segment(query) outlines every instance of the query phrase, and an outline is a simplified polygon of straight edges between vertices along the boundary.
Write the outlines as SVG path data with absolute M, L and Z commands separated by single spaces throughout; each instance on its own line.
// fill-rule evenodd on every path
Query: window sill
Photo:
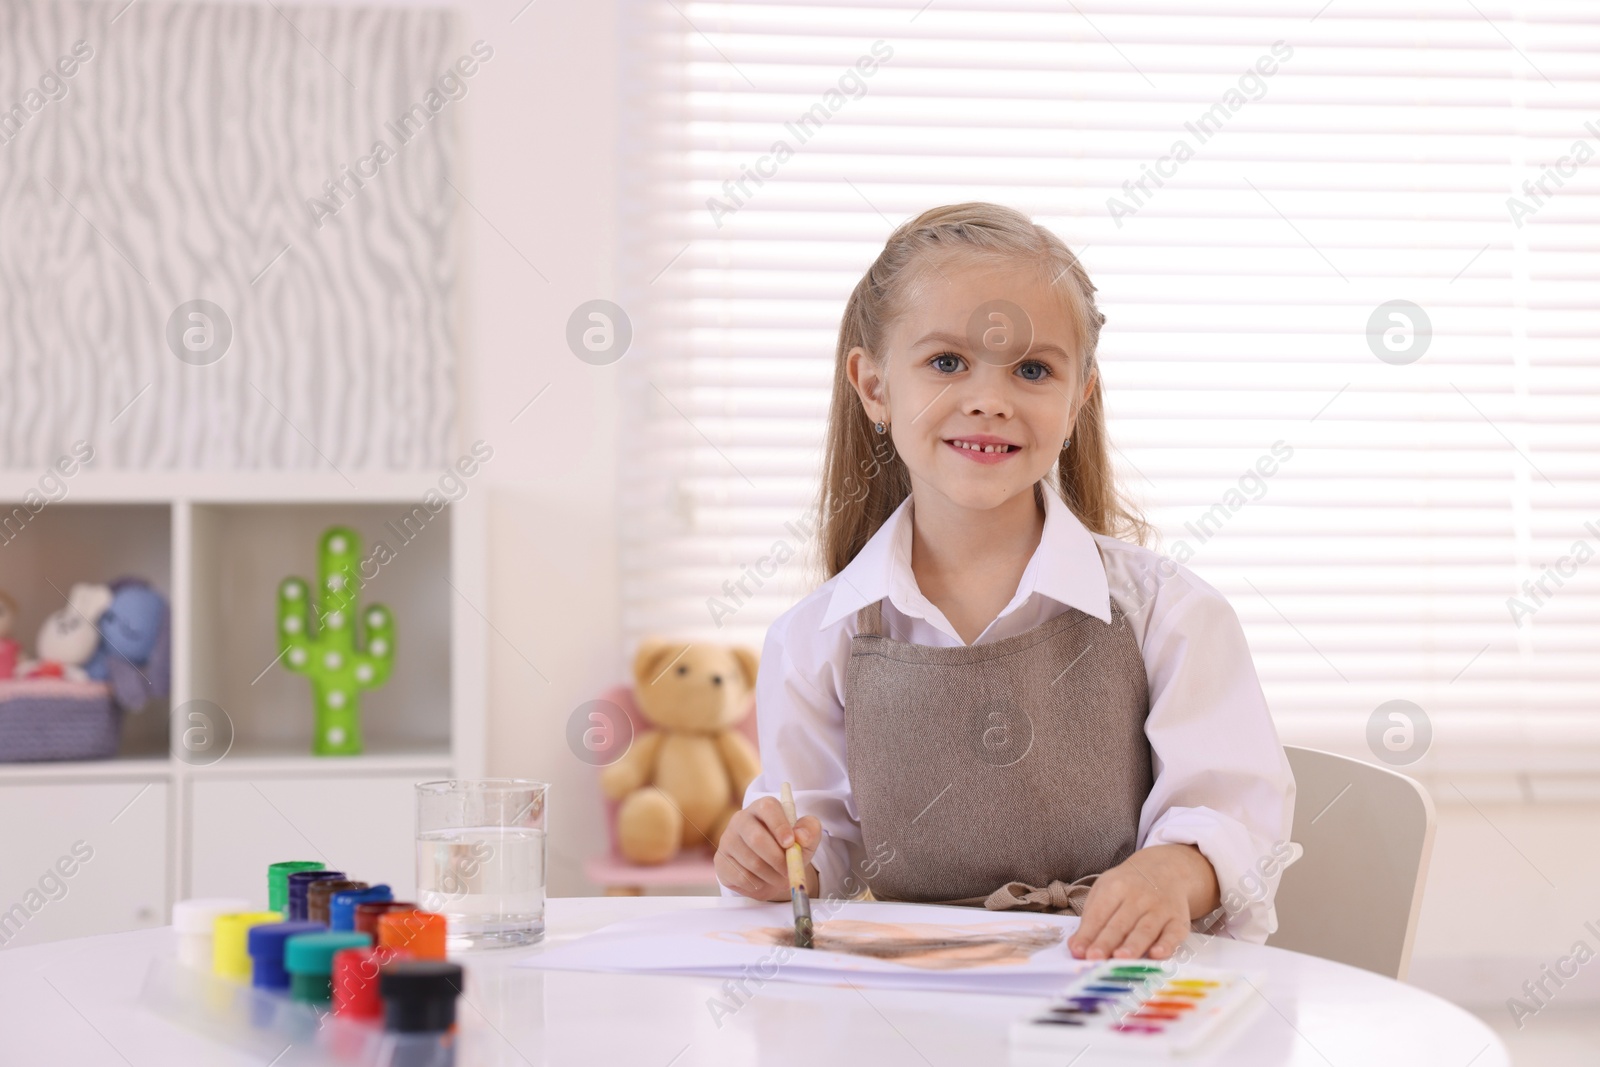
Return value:
M 1431 717 L 1432 737 L 1423 756 L 1406 765 L 1385 764 L 1367 745 L 1365 717 L 1344 715 L 1292 716 L 1278 722 L 1279 739 L 1285 744 L 1324 750 L 1397 770 L 1424 783 L 1438 804 L 1467 803 L 1600 804 L 1600 714 L 1508 714 L 1463 713 Z

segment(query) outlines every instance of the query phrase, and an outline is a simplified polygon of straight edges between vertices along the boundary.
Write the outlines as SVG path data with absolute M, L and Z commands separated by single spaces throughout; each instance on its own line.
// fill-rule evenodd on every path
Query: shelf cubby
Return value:
M 78 583 L 108 584 L 121 577 L 140 577 L 162 592 L 171 604 L 173 584 L 172 513 L 169 503 L 85 503 L 68 497 L 33 512 L 20 497 L 0 502 L 0 587 L 17 602 L 18 615 L 12 637 L 21 643 L 24 655 L 35 655 L 38 632 L 48 616 L 66 605 L 71 586 Z M 164 755 L 169 745 L 170 703 L 166 700 L 153 700 L 140 712 L 124 716 L 118 759 L 147 759 Z
M 189 608 L 193 631 L 192 696 L 220 706 L 232 722 L 233 756 L 308 755 L 312 748 L 313 709 L 309 678 L 291 671 L 279 657 L 276 614 L 279 582 L 293 575 L 316 587 L 318 541 L 329 526 L 340 525 L 354 529 L 363 541 L 358 606 L 386 605 L 395 619 L 395 659 L 391 675 L 385 685 L 359 694 L 365 746 L 372 751 L 423 751 L 448 756 L 450 749 L 451 617 L 458 607 L 450 582 L 451 534 L 448 509 L 433 516 L 413 499 L 356 503 L 301 502 L 192 504 L 191 550 L 194 567 Z

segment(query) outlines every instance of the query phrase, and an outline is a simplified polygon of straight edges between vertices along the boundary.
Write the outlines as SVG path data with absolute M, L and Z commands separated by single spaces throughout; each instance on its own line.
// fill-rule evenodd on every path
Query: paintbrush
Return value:
M 794 943 L 796 948 L 813 948 L 813 927 L 802 848 L 796 838 L 786 851 L 794 920 Z M 786 817 L 793 827 L 797 820 L 790 783 L 784 782 L 781 788 L 781 804 Z

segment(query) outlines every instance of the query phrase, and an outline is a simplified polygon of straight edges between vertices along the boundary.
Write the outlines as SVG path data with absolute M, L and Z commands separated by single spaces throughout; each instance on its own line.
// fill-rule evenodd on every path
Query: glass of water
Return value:
M 517 946 L 538 942 L 543 938 L 546 882 L 546 815 L 547 783 L 519 779 L 435 780 L 417 784 L 417 869 L 418 905 L 424 910 L 440 913 L 447 918 L 449 948 L 462 949 Z

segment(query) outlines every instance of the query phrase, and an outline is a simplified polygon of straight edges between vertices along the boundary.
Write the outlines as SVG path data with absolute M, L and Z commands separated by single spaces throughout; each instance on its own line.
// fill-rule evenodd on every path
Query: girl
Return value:
M 1103 319 L 1086 271 L 1059 238 L 1014 209 L 968 202 L 931 210 L 897 229 L 848 300 L 839 336 L 820 508 L 820 548 L 828 580 L 769 627 L 755 695 L 762 768 L 720 838 L 714 865 L 724 893 L 777 902 L 789 897 L 784 848 L 801 842 L 811 895 L 1059 910 L 1082 915 L 1068 946 L 1078 958 L 1169 957 L 1193 926 L 1259 942 L 1277 928 L 1272 899 L 1290 846 L 1294 785 L 1235 613 L 1222 595 L 1181 565 L 1142 546 L 1150 528 L 1114 488 L 1095 351 Z M 788 780 L 801 816 L 791 829 L 775 796 Z

